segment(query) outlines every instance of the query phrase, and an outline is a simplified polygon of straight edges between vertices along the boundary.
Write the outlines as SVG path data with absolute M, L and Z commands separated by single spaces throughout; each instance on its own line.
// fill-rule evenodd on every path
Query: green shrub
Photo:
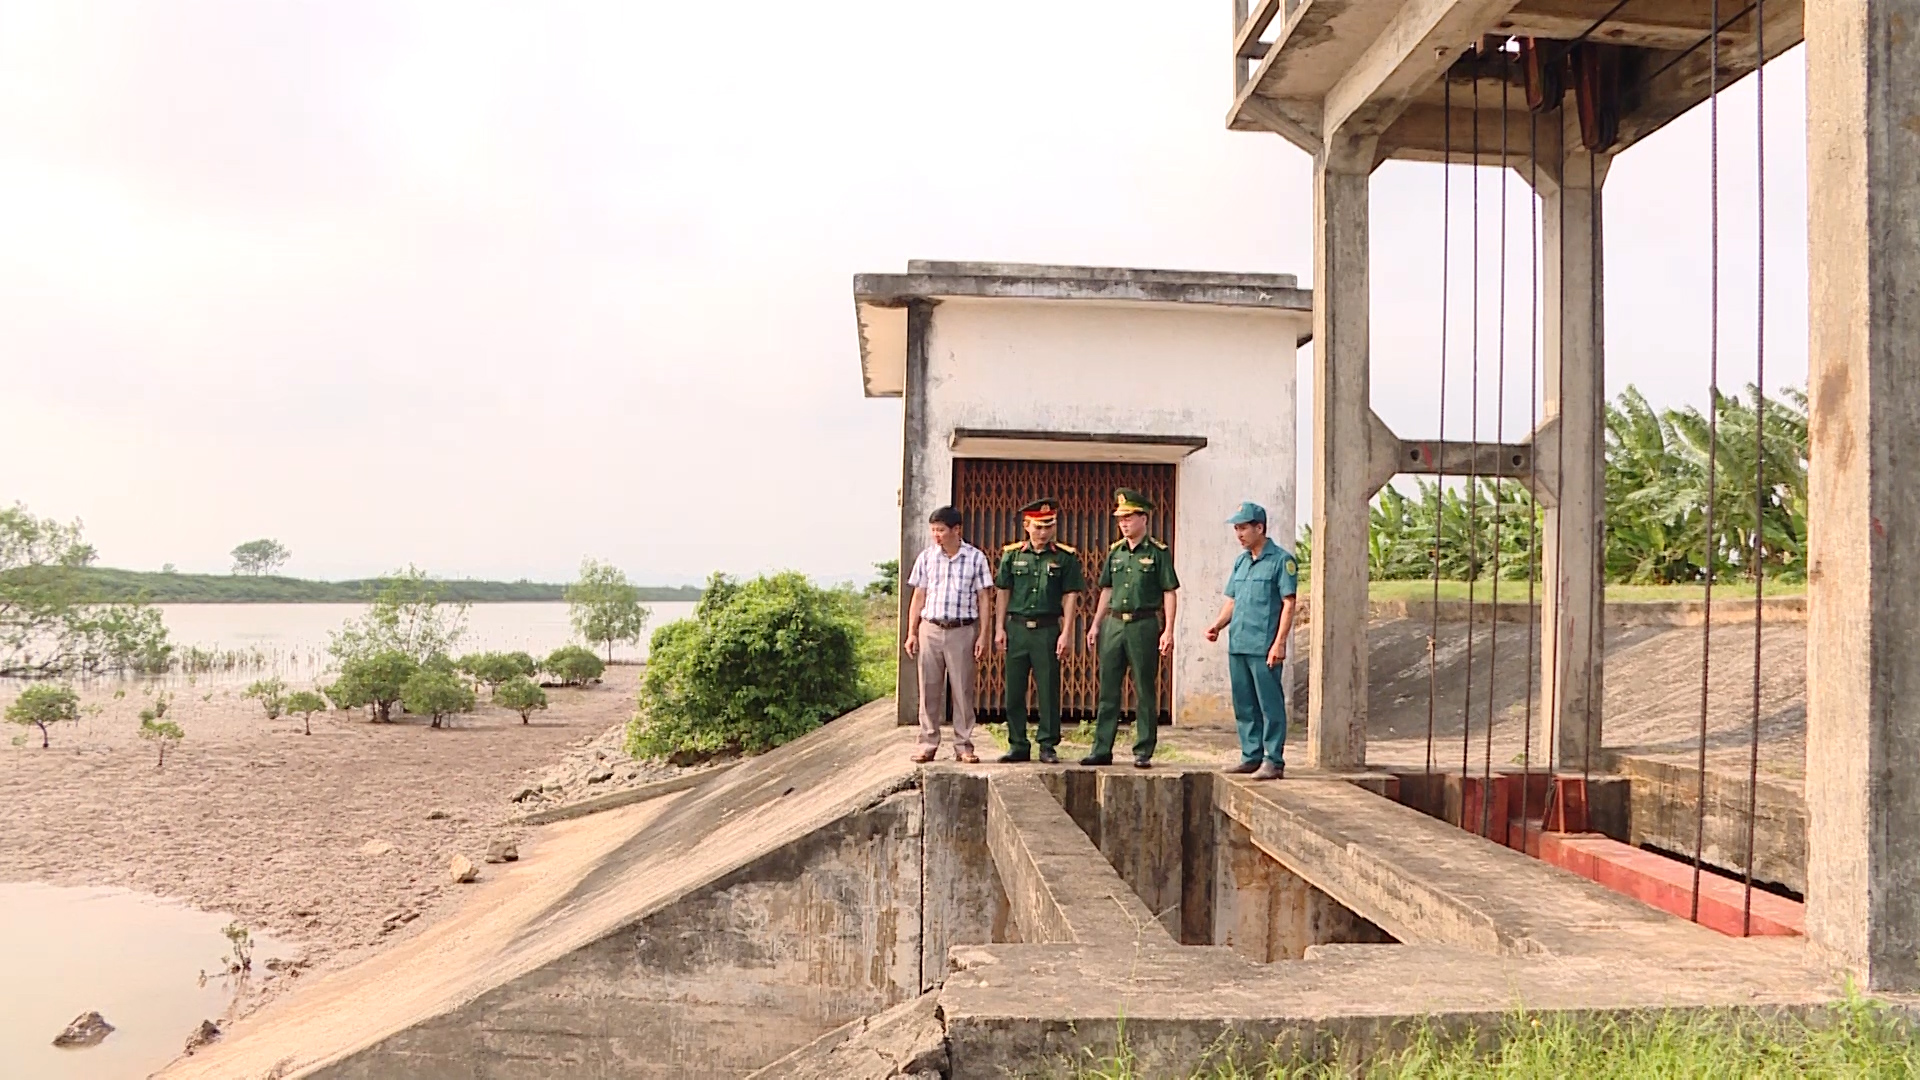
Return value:
M 286 705 L 286 687 L 283 681 L 276 676 L 267 679 L 255 681 L 243 693 L 244 697 L 258 699 L 261 703 L 269 720 L 278 719 Z
M 512 665 L 512 670 L 515 675 L 531 680 L 537 673 L 539 669 L 538 661 L 526 651 L 515 651 L 502 654 Z
M 185 734 L 176 722 L 159 720 L 151 711 L 143 712 L 138 734 L 140 738 L 156 742 L 159 750 L 157 768 L 163 768 L 165 756 L 168 746 L 183 739 Z
M 605 664 L 591 651 L 578 645 L 568 645 L 551 652 L 544 665 L 545 670 L 565 685 L 583 685 L 603 675 Z
M 383 650 L 346 659 L 342 664 L 340 676 L 323 691 L 337 708 L 350 709 L 364 706 L 370 708 L 375 722 L 389 722 L 393 705 L 400 702 L 405 685 L 421 668 L 408 653 L 395 650 Z
M 325 711 L 328 707 L 327 702 L 320 694 L 310 690 L 300 690 L 290 695 L 285 702 L 286 711 L 290 714 L 296 714 L 303 717 L 305 734 L 311 736 L 311 715 L 315 712 Z
M 499 685 L 493 692 L 493 703 L 518 712 L 524 723 L 529 723 L 531 712 L 548 708 L 548 699 L 543 689 L 524 676 L 516 676 Z
M 38 683 L 26 687 L 17 699 L 7 707 L 4 718 L 11 723 L 38 727 L 42 735 L 44 749 L 49 747 L 49 729 L 52 724 L 77 720 L 79 713 L 77 693 L 69 686 Z
M 458 670 L 467 674 L 496 692 L 500 685 L 515 677 L 531 674 L 531 670 L 522 672 L 517 657 L 526 657 L 529 667 L 533 661 L 523 653 L 515 654 L 489 652 L 463 655 L 456 664 Z
M 629 727 L 628 748 L 634 755 L 690 762 L 726 753 L 756 753 L 778 746 L 863 703 L 858 653 L 865 634 L 852 592 L 821 590 L 800 574 L 789 572 L 740 584 L 716 574 L 692 619 L 666 625 L 654 633 L 638 713 Z
M 431 727 L 451 726 L 451 715 L 473 711 L 476 703 L 474 690 L 453 672 L 424 667 L 408 679 L 403 686 L 401 700 L 408 712 L 431 717 Z

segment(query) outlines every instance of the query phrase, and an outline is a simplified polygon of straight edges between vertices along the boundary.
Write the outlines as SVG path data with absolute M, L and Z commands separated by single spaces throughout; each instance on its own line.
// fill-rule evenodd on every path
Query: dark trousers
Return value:
M 1121 711 L 1123 681 L 1130 668 L 1133 678 L 1136 707 L 1134 756 L 1150 759 L 1157 744 L 1157 672 L 1159 660 L 1158 645 L 1162 627 L 1158 612 L 1126 621 L 1110 616 L 1101 627 L 1098 643 L 1099 694 L 1092 754 L 1105 757 L 1112 753 Z
M 1056 750 L 1060 737 L 1060 699 L 1061 665 L 1055 650 L 1062 631 L 1057 619 L 1051 624 L 1029 628 L 1019 615 L 1011 615 L 1006 622 L 1007 645 L 1005 665 L 1005 696 L 1009 750 L 1016 754 L 1032 753 L 1027 731 L 1030 716 L 1027 707 L 1029 675 L 1034 684 L 1038 710 L 1035 726 L 1038 744 L 1044 749 Z

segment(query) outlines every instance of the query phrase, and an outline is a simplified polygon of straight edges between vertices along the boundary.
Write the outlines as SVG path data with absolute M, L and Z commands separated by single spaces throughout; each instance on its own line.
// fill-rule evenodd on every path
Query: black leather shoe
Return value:
M 1059 758 L 1054 749 L 1043 747 L 1039 752 L 1038 761 L 1043 764 L 1059 764 Z
M 1008 763 L 1025 763 L 1031 760 L 1029 753 L 1025 752 L 1016 752 L 1011 751 L 998 757 L 997 762 L 1005 764 Z
M 1151 757 L 1136 756 L 1133 761 L 1133 767 L 1137 769 L 1147 769 L 1151 767 Z
M 1262 766 L 1263 761 L 1255 761 L 1251 762 L 1243 762 L 1232 768 L 1225 770 L 1227 774 L 1234 775 L 1242 775 L 1254 773 Z
M 1112 764 L 1112 758 L 1111 754 L 1103 755 L 1090 754 L 1079 760 L 1079 765 L 1090 767 L 1107 766 Z

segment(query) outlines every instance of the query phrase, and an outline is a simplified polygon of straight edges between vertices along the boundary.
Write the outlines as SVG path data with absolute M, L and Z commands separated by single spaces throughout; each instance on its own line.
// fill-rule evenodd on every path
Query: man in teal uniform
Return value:
M 1058 763 L 1061 667 L 1072 640 L 1064 628 L 1072 625 L 1079 594 L 1087 586 L 1078 554 L 1072 547 L 1056 543 L 1057 501 L 1047 497 L 1028 503 L 1021 511 L 1028 540 L 1007 545 L 1002 551 L 995 578 L 1000 610 L 1006 615 L 994 642 L 1005 654 L 1005 681 L 1009 752 L 998 759 L 1002 762 L 1028 762 L 1032 750 L 1027 735 L 1029 674 L 1034 684 L 1038 705 L 1037 731 L 1041 763 Z
M 1080 764 L 1090 766 L 1111 765 L 1126 673 L 1132 671 L 1136 705 L 1134 767 L 1148 769 L 1157 743 L 1157 669 L 1160 656 L 1171 654 L 1179 584 L 1169 546 L 1147 535 L 1148 516 L 1154 509 L 1150 499 L 1132 488 L 1117 489 L 1115 516 L 1123 536 L 1110 547 L 1098 578 L 1100 594 L 1088 636 L 1089 647 L 1098 650 L 1099 689 L 1094 746 Z
M 1298 567 L 1294 556 L 1266 538 L 1267 515 L 1263 506 L 1246 501 L 1229 520 L 1243 549 L 1232 568 L 1225 589 L 1226 599 L 1217 618 L 1207 631 L 1208 641 L 1216 641 L 1223 627 L 1228 631 L 1228 657 L 1232 695 L 1242 754 L 1241 763 L 1229 772 L 1250 775 L 1256 780 L 1278 779 L 1284 775 L 1284 747 L 1287 726 L 1286 707 L 1277 672 L 1285 660 L 1295 610 Z

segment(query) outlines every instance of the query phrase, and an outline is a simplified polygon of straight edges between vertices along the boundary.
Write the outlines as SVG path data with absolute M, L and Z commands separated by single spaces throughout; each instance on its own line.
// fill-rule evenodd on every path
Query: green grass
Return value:
M 1739 1010 L 1681 1016 L 1672 1013 L 1580 1022 L 1560 1016 L 1512 1014 L 1489 1040 L 1445 1036 L 1428 1027 L 1416 1031 L 1403 1048 L 1356 1063 L 1334 1064 L 1306 1060 L 1298 1051 L 1273 1051 L 1253 1065 L 1228 1061 L 1185 1074 L 1192 1080 L 1465 1080 L 1551 1080 L 1573 1076 L 1588 1080 L 1745 1080 L 1749 1078 L 1874 1080 L 1920 1076 L 1920 1044 L 1912 1027 L 1876 1003 L 1854 997 L 1802 1019 Z M 1078 1080 L 1133 1080 L 1148 1074 L 1124 1045 L 1118 1053 L 1085 1062 L 1063 1074 Z
M 244 576 L 145 572 L 108 568 L 88 567 L 75 570 L 14 571 L 14 575 L 75 574 L 82 589 L 97 602 L 128 602 L 140 599 L 156 603 L 315 603 L 364 602 L 377 583 L 369 579 L 331 582 L 271 576 Z M 563 600 L 564 585 L 527 582 L 439 580 L 445 601 L 472 603 L 505 602 L 547 602 Z M 697 601 L 702 591 L 696 587 L 641 587 L 642 601 Z
M 1705 587 L 1696 585 L 1629 585 L 1611 584 L 1606 587 L 1606 599 L 1612 603 L 1689 600 L 1702 600 Z M 1431 600 L 1435 584 L 1430 580 L 1375 581 L 1369 584 L 1369 598 L 1374 601 L 1410 601 Z M 1714 594 L 1716 601 L 1753 597 L 1752 585 L 1747 582 L 1716 583 Z M 1525 581 L 1501 581 L 1499 591 L 1500 601 L 1524 603 L 1527 593 Z M 1767 597 L 1802 596 L 1806 584 L 1768 581 L 1765 593 Z M 1441 581 L 1440 599 L 1466 601 L 1469 583 L 1459 581 Z M 1474 584 L 1473 592 L 1476 603 L 1492 601 L 1492 582 L 1482 581 Z M 1536 583 L 1536 600 L 1543 588 Z

